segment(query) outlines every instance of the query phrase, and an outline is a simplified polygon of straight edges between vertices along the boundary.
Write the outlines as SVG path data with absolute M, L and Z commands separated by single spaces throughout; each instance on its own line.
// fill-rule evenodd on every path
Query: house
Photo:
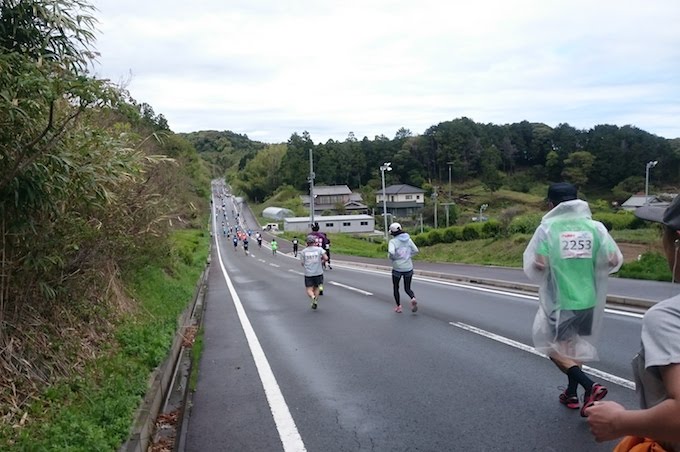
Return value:
M 288 209 L 279 207 L 275 207 L 271 206 L 273 207 L 268 207 L 264 209 L 262 213 L 262 217 L 274 220 L 282 220 L 283 218 L 290 217 L 294 216 L 294 212 Z
M 314 221 L 319 224 L 320 232 L 341 233 L 372 233 L 375 228 L 375 222 L 374 217 L 366 214 L 352 215 L 315 216 Z M 284 231 L 293 231 L 305 234 L 311 231 L 310 226 L 310 217 L 291 217 L 283 219 Z
M 325 211 L 329 211 L 338 213 L 338 206 L 342 206 L 342 211 L 352 214 L 367 214 L 368 208 L 362 201 L 361 194 L 352 192 L 350 188 L 346 185 L 336 185 L 334 186 L 314 186 L 314 214 L 320 214 Z M 310 209 L 310 195 L 301 195 L 300 197 L 304 207 Z
M 635 211 L 636 209 L 645 205 L 666 206 L 670 203 L 664 201 L 658 197 L 653 195 L 636 194 L 633 195 L 627 200 L 621 204 L 621 208 L 625 210 L 631 211 Z
M 391 185 L 385 188 L 385 194 L 380 190 L 376 196 L 376 208 L 382 212 L 383 206 L 383 200 L 386 196 L 386 204 L 387 212 L 396 217 L 401 217 L 413 215 L 419 212 L 424 206 L 425 190 L 405 184 L 399 184 L 397 185 Z

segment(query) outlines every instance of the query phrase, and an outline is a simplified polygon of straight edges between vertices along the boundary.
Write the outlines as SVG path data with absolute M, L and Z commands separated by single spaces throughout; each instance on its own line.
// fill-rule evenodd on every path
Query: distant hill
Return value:
M 219 131 L 210 130 L 178 134 L 189 141 L 206 161 L 212 166 L 212 170 L 213 176 L 221 176 L 225 174 L 236 172 L 244 168 L 246 163 L 260 150 L 264 148 L 267 144 L 261 142 L 250 140 L 246 134 L 240 134 L 229 131 Z

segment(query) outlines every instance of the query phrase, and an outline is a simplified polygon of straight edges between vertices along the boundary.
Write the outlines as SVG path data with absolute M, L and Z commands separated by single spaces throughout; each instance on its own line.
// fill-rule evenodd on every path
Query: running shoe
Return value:
M 312 298 L 311 304 L 311 308 L 314 310 L 318 309 L 317 308 L 317 300 L 316 298 Z
M 580 406 L 577 394 L 569 395 L 567 394 L 566 390 L 559 395 L 559 399 L 560 403 L 564 405 L 570 409 L 579 409 Z
M 415 297 L 411 299 L 411 311 L 413 312 L 417 312 L 418 308 L 417 302 L 415 298 Z
M 402 309 L 401 305 L 399 305 L 393 310 L 397 313 L 402 313 Z
M 320 296 L 323 295 L 323 290 L 324 292 L 323 285 L 324 284 L 321 284 L 317 287 L 319 287 L 319 294 Z
M 596 402 L 602 399 L 607 395 L 608 391 L 606 387 L 598 383 L 594 383 L 590 391 L 584 394 L 583 404 L 581 408 L 580 413 L 582 417 L 587 417 L 585 410 Z

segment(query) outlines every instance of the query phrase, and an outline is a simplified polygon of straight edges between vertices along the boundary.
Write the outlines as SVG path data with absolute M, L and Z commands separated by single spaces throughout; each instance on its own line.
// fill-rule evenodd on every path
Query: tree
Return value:
M 564 179 L 579 187 L 584 186 L 588 181 L 588 177 L 592 169 L 595 159 L 595 157 L 590 153 L 586 151 L 578 151 L 569 155 L 569 156 L 564 162 L 564 168 L 562 172 Z
M 494 192 L 502 186 L 503 182 L 503 177 L 498 169 L 501 164 L 502 158 L 500 151 L 493 145 L 483 150 L 481 156 L 481 181 L 485 188 L 492 192 Z

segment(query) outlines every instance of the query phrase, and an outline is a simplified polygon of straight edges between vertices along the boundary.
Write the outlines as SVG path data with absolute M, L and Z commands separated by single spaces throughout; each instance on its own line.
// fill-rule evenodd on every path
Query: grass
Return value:
M 484 265 L 492 265 L 514 267 L 522 267 L 522 256 L 530 237 L 529 235 L 518 234 L 511 237 L 464 241 L 459 241 L 452 243 L 434 245 L 420 248 L 420 252 L 415 259 L 423 261 L 460 263 Z
M 151 372 L 166 357 L 177 327 L 177 318 L 190 302 L 207 257 L 208 247 L 208 236 L 204 231 L 186 230 L 173 234 L 171 261 L 150 264 L 127 275 L 126 284 L 139 306 L 138 312 L 128 315 L 116 328 L 115 339 L 103 356 L 91 361 L 84 374 L 50 387 L 40 399 L 34 402 L 28 414 L 29 421 L 15 440 L 7 441 L 6 448 L 30 451 L 96 451 L 116 450 L 127 438 L 134 413 L 147 390 L 147 381 Z
M 189 387 L 192 392 L 196 390 L 198 379 L 199 362 L 203 351 L 204 331 L 201 327 L 197 333 L 193 346 L 191 350 L 191 360 L 192 362 L 191 373 L 189 377 Z
M 635 229 L 613 230 L 609 232 L 617 243 L 628 243 L 650 245 L 660 245 L 661 239 L 661 234 L 659 228 L 644 228 L 640 229 Z

